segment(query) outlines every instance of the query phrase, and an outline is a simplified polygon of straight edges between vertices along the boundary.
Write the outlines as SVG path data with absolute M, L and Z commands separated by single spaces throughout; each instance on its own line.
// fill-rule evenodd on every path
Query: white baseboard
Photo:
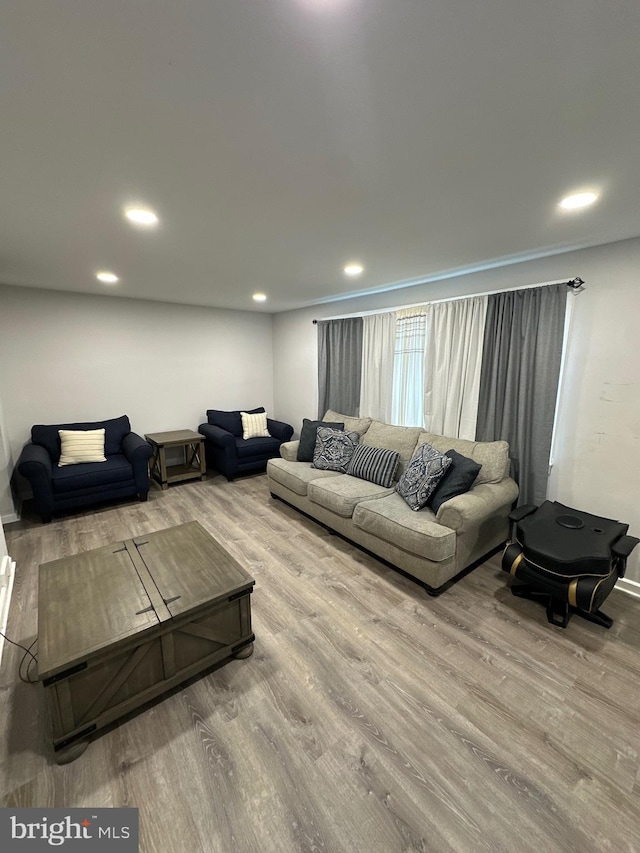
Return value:
M 16 511 L 2 515 L 2 525 L 6 524 L 16 522 L 20 520 L 20 516 Z
M 5 556 L 0 562 L 0 632 L 5 633 L 7 623 L 16 565 L 9 556 Z M 1 663 L 4 644 L 4 636 L 0 636 L 0 665 Z
M 616 584 L 616 588 L 629 594 L 635 597 L 640 598 L 640 583 L 631 580 L 626 578 L 623 578 L 618 580 Z

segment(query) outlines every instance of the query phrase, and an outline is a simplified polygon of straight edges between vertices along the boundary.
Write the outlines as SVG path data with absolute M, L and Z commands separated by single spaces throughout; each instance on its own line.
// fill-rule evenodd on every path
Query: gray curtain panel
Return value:
M 520 488 L 518 504 L 541 504 L 546 497 L 551 442 L 562 353 L 567 287 L 563 284 L 501 293 L 489 296 L 484 339 L 476 438 L 480 441 L 505 440 L 509 442 L 513 476 Z
M 318 386 L 319 392 L 318 417 L 322 418 L 328 409 L 350 416 L 358 416 L 360 396 L 362 364 L 363 322 L 362 317 L 318 322 Z

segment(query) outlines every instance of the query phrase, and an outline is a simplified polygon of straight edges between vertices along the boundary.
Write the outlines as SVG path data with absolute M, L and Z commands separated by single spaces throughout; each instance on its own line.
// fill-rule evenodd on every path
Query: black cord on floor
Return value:
M 25 683 L 32 684 L 38 683 L 38 678 L 32 679 L 30 678 L 29 673 L 31 667 L 34 663 L 37 664 L 37 656 L 30 651 L 37 642 L 37 637 L 28 648 L 25 647 L 19 643 L 10 639 L 7 635 L 0 631 L 0 635 L 11 644 L 21 649 L 25 652 L 19 664 L 18 673 L 21 681 Z M 27 657 L 28 654 L 31 659 L 28 663 L 26 673 L 26 677 L 22 675 L 22 668 Z

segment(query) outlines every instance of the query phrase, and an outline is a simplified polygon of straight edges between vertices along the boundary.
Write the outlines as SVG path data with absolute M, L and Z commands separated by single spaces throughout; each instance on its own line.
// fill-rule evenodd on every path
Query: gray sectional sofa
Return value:
M 509 476 L 509 449 L 506 441 L 477 442 L 434 435 L 419 428 L 393 426 L 368 418 L 352 418 L 329 410 L 322 420 L 344 423 L 344 430 L 359 432 L 362 444 L 399 451 L 400 463 L 396 478 L 404 471 L 416 447 L 427 442 L 443 453 L 451 449 L 474 460 L 482 466 L 473 487 L 467 492 L 443 503 L 435 515 L 428 507 L 414 512 L 396 491 L 343 473 L 315 469 L 307 462 L 297 462 L 298 440 L 280 445 L 281 458 L 269 459 L 267 473 L 271 495 L 282 500 L 413 577 L 432 594 L 441 593 L 464 570 L 506 541 L 509 531 L 508 514 L 518 494 L 518 486 Z

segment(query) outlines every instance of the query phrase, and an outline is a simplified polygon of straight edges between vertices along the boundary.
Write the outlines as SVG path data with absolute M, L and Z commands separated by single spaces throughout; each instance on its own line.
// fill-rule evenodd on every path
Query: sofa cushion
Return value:
M 506 441 L 480 442 L 441 436 L 422 431 L 418 439 L 417 445 L 428 443 L 444 454 L 448 449 L 454 449 L 459 453 L 474 460 L 482 466 L 474 485 L 479 485 L 483 483 L 497 483 L 509 475 L 509 446 Z
M 52 468 L 52 490 L 57 493 L 70 492 L 91 487 L 99 488 L 106 485 L 133 480 L 133 470 L 131 464 L 123 454 L 112 454 L 102 463 L 82 463 L 74 465 Z
M 400 461 L 396 475 L 400 477 L 411 459 L 422 429 L 418 427 L 409 427 L 390 425 L 374 420 L 362 439 L 362 444 L 377 447 L 381 447 L 399 452 Z
M 322 420 L 332 422 L 343 422 L 345 431 L 356 432 L 362 437 L 366 432 L 372 422 L 372 418 L 359 418 L 343 415 L 335 412 L 331 410 L 327 410 Z
M 59 430 L 61 453 L 58 463 L 59 467 L 83 463 L 102 463 L 107 460 L 104 454 L 105 430 L 102 428 L 94 430 Z
M 105 429 L 105 453 L 107 457 L 120 452 L 123 438 L 131 432 L 129 419 L 126 415 L 118 418 L 95 422 L 82 422 L 51 425 L 33 425 L 31 432 L 32 443 L 44 447 L 48 452 L 53 464 L 57 465 L 60 455 L 60 443 L 59 430 L 84 430 Z
M 507 441 L 496 441 L 492 442 L 477 442 L 472 458 L 482 466 L 474 485 L 486 483 L 497 483 L 509 475 L 510 468 L 509 445 Z
M 314 480 L 345 476 L 335 471 L 313 469 L 308 463 L 287 460 L 280 458 L 274 458 L 268 461 L 267 471 L 270 478 L 298 495 L 306 496 L 309 483 Z
M 456 549 L 456 536 L 455 532 L 437 522 L 433 513 L 427 508 L 417 513 L 410 509 L 399 494 L 393 493 L 379 499 L 360 502 L 355 508 L 352 522 L 361 529 L 384 540 L 389 543 L 410 553 L 437 562 L 453 557 Z
M 332 470 L 345 473 L 359 439 L 358 433 L 337 430 L 320 426 L 317 430 L 317 438 L 312 467 L 324 470 Z
M 396 487 L 397 491 L 411 509 L 417 511 L 424 507 L 440 481 L 451 464 L 452 460 L 428 444 L 423 444 L 417 448 L 405 472 L 401 477 Z
M 395 473 L 398 466 L 399 458 L 398 452 L 379 447 L 373 447 L 360 444 L 355 448 L 347 469 L 348 474 L 377 484 L 389 488 L 393 485 Z
M 426 503 L 436 514 L 443 503 L 452 498 L 465 493 L 472 487 L 481 469 L 481 465 L 473 460 L 460 454 L 456 450 L 449 449 L 445 455 L 451 459 L 451 463 L 441 480 L 437 484 L 435 489 Z
M 392 493 L 392 490 L 364 480 L 346 475 L 331 479 L 314 480 L 309 483 L 307 493 L 310 500 L 343 517 L 350 518 L 353 514 L 355 508 L 360 501 L 380 498 Z
M 228 411 L 220 410 L 207 410 L 207 418 L 209 424 L 216 426 L 229 432 L 237 438 L 242 437 L 243 432 L 242 425 L 241 410 Z M 263 413 L 265 411 L 264 407 L 259 407 L 254 409 L 248 409 L 242 410 L 249 414 Z
M 319 426 L 332 428 L 333 429 L 344 430 L 344 423 L 326 422 L 304 418 L 297 451 L 297 461 L 312 462 L 317 439 L 317 429 Z

